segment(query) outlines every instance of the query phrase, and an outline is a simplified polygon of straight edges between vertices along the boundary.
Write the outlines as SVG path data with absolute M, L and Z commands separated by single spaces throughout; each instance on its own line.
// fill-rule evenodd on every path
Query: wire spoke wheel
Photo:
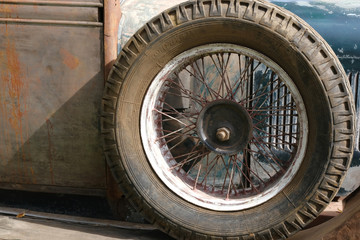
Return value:
M 214 210 L 234 211 L 255 206 L 271 198 L 283 189 L 296 173 L 304 155 L 307 136 L 307 118 L 302 99 L 293 82 L 279 66 L 265 56 L 250 49 L 229 44 L 211 44 L 190 50 L 176 57 L 157 75 L 145 96 L 141 120 L 142 140 L 150 162 L 155 171 L 171 190 L 192 203 Z
M 285 239 L 303 228 L 318 216 L 336 195 L 352 158 L 354 130 L 354 106 L 350 87 L 340 63 L 328 44 L 305 22 L 293 14 L 266 1 L 250 0 L 211 0 L 207 1 L 188 1 L 165 11 L 150 21 L 130 38 L 115 62 L 104 90 L 101 125 L 105 156 L 115 179 L 128 199 L 149 221 L 165 232 L 178 239 Z

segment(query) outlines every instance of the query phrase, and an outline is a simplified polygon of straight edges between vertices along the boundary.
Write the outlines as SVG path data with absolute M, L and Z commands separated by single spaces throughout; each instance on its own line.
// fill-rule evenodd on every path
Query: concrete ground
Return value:
M 129 230 L 111 227 L 103 227 L 60 222 L 56 221 L 28 218 L 18 218 L 0 215 L 0 240 L 96 240 L 116 240 L 122 239 L 133 240 L 153 240 L 157 239 L 168 240 L 172 240 L 168 236 L 157 230 Z
M 108 227 L 112 225 L 103 226 L 90 225 L 82 224 L 70 223 L 41 219 L 35 219 L 28 216 L 17 218 L 14 216 L 4 215 L 0 215 L 0 240 L 92 240 L 113 240 L 117 239 L 140 240 L 153 240 L 158 239 L 167 240 L 171 240 L 171 238 L 159 231 L 154 229 L 149 225 L 144 224 L 122 223 L 123 228 L 115 227 Z M 354 193 L 345 203 L 344 211 L 336 217 L 322 224 L 300 232 L 288 240 L 360 240 L 360 190 Z M 112 223 L 111 221 L 104 223 Z

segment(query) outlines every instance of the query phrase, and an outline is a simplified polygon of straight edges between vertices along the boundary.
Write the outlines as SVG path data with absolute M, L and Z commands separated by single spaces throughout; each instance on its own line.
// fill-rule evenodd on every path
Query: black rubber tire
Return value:
M 352 158 L 354 126 L 354 107 L 350 87 L 343 68 L 328 44 L 305 22 L 293 14 L 270 3 L 254 0 L 211 0 L 185 2 L 166 11 L 151 20 L 130 39 L 119 55 L 107 81 L 102 102 L 102 131 L 104 150 L 109 166 L 116 180 L 131 203 L 152 223 L 176 239 L 284 239 L 297 232 L 317 217 L 337 193 Z M 258 206 L 240 211 L 228 212 L 213 211 L 196 206 L 180 198 L 165 186 L 152 169 L 145 154 L 140 137 L 140 114 L 143 98 L 154 77 L 169 61 L 179 54 L 194 47 L 212 43 L 231 43 L 251 48 L 267 56 L 282 67 L 295 83 L 305 103 L 309 124 L 309 137 L 304 159 L 296 175 L 283 191 L 268 201 Z

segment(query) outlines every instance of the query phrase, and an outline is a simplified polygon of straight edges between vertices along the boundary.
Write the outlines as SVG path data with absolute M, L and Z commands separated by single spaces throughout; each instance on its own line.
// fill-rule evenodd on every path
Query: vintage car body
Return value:
M 109 173 L 103 151 L 100 128 L 101 122 L 101 100 L 107 75 L 112 62 L 131 36 L 145 23 L 164 10 L 184 0 L 165 1 L 125 0 L 121 1 L 122 17 L 119 24 L 119 1 L 85 0 L 81 1 L 29 0 L 3 0 L 0 5 L 0 188 L 19 190 L 106 196 L 113 180 Z M 291 11 L 305 20 L 328 41 L 340 60 L 352 85 L 357 111 L 360 103 L 359 81 L 360 63 L 360 4 L 355 1 L 340 1 L 325 0 L 313 1 L 278 0 L 272 2 Z M 355 150 L 353 160 L 339 195 L 347 195 L 360 186 L 360 156 L 359 125 L 356 124 Z
M 99 135 L 99 109 L 104 80 L 103 43 L 103 21 L 102 17 L 103 3 L 95 0 L 80 2 L 76 1 L 60 3 L 53 1 L 3 1 L 0 7 L 1 49 L 1 69 L 0 108 L 1 112 L 0 157 L 1 162 L 0 175 L 0 187 L 5 188 L 24 190 L 66 192 L 96 194 L 105 194 L 107 173 Z M 328 1 L 289 1 L 273 1 L 277 4 L 295 13 L 311 24 L 330 44 L 338 56 L 351 80 L 358 107 L 358 87 L 360 64 L 360 8 L 355 1 L 343 1 L 339 3 Z M 153 2 L 139 0 L 122 2 L 123 16 L 119 25 L 118 52 L 129 37 L 149 19 L 165 9 L 182 1 L 159 1 Z M 360 161 L 358 156 L 359 144 L 356 144 L 354 158 L 342 191 L 350 192 L 357 188 L 360 183 L 358 177 Z M 358 135 L 355 142 L 359 142 Z
M 104 6 L 101 1 L 3 1 L 0 5 L 1 52 L 0 123 L 0 159 L 1 163 L 0 174 L 1 188 L 25 190 L 85 193 L 103 195 L 106 188 L 106 167 L 99 136 L 99 109 L 104 81 L 104 37 L 103 12 Z

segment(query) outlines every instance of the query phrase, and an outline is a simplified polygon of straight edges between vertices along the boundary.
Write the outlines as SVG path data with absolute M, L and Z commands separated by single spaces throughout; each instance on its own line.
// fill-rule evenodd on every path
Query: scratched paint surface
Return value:
M 26 24 L 0 23 L 0 187 L 8 183 L 89 188 L 106 188 L 106 172 L 104 158 L 101 147 L 99 128 L 99 111 L 103 85 L 102 54 L 102 28 L 59 25 L 53 25 L 49 19 L 50 24 Z M 18 13 L 23 15 L 30 13 L 25 9 L 20 10 L 14 5 L 0 4 L 0 17 L 17 17 Z M 72 17 L 76 16 L 73 10 Z

